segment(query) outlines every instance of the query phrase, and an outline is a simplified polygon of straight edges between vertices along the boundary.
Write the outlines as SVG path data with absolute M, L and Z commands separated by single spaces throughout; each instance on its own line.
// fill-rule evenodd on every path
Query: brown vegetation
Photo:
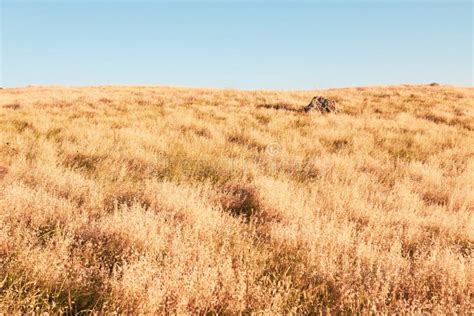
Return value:
M 328 312 L 367 313 L 420 312 L 468 314 L 472 309 L 474 281 L 474 89 L 428 85 L 340 89 L 300 92 L 214 90 L 155 87 L 26 88 L 0 90 L 0 312 L 44 312 L 114 311 L 126 313 L 218 313 L 259 312 L 267 314 Z M 339 115 L 297 112 L 316 94 L 338 101 Z

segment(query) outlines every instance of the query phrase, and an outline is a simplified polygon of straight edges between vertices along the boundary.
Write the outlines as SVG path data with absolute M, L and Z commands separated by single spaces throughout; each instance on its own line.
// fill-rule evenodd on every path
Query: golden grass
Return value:
M 79 88 L 39 87 L 0 90 L 0 312 L 43 311 L 47 312 L 112 311 L 132 313 L 220 313 L 258 312 L 266 314 L 327 312 L 376 313 L 410 312 L 471 313 L 474 284 L 474 89 L 439 86 L 400 86 L 297 92 L 213 90 L 154 87 L 101 87 Z M 290 110 L 302 107 L 317 93 L 338 100 L 341 114 L 298 113 Z

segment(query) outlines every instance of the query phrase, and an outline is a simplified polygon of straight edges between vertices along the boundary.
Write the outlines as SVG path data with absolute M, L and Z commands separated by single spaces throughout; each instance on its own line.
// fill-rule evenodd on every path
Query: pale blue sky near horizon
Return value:
M 0 85 L 6 87 L 41 85 L 87 86 L 92 85 L 161 85 L 250 89 L 286 89 L 295 90 L 357 86 L 439 82 L 444 84 L 473 86 L 473 36 L 472 27 L 473 5 L 472 1 L 312 1 L 110 1 L 83 1 L 69 0 L 43 1 L 1 0 L 0 65 Z

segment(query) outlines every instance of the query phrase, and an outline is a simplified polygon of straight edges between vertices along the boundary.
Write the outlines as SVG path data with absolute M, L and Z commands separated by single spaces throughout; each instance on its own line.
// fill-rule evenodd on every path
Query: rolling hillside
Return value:
M 474 88 L 423 85 L 336 89 L 300 92 L 193 89 L 162 87 L 35 87 L 0 90 L 0 311 L 12 312 L 43 311 L 56 312 L 103 311 L 186 314 L 258 312 L 266 314 L 328 312 L 394 312 L 471 313 L 474 282 Z M 339 114 L 297 113 L 317 94 L 336 100 L 341 108 Z

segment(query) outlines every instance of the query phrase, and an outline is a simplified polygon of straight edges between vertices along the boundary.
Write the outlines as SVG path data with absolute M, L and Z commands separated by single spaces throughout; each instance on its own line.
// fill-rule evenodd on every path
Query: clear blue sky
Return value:
M 304 2 L 298 1 L 223 1 L 189 2 L 153 1 L 41 1 L 1 0 L 1 85 L 9 87 L 34 84 L 47 85 L 78 85 L 139 84 L 256 89 L 305 89 L 388 84 L 436 82 L 459 85 L 473 85 L 473 63 L 472 2 L 446 1 L 339 1 L 335 2 L 323 1 Z

